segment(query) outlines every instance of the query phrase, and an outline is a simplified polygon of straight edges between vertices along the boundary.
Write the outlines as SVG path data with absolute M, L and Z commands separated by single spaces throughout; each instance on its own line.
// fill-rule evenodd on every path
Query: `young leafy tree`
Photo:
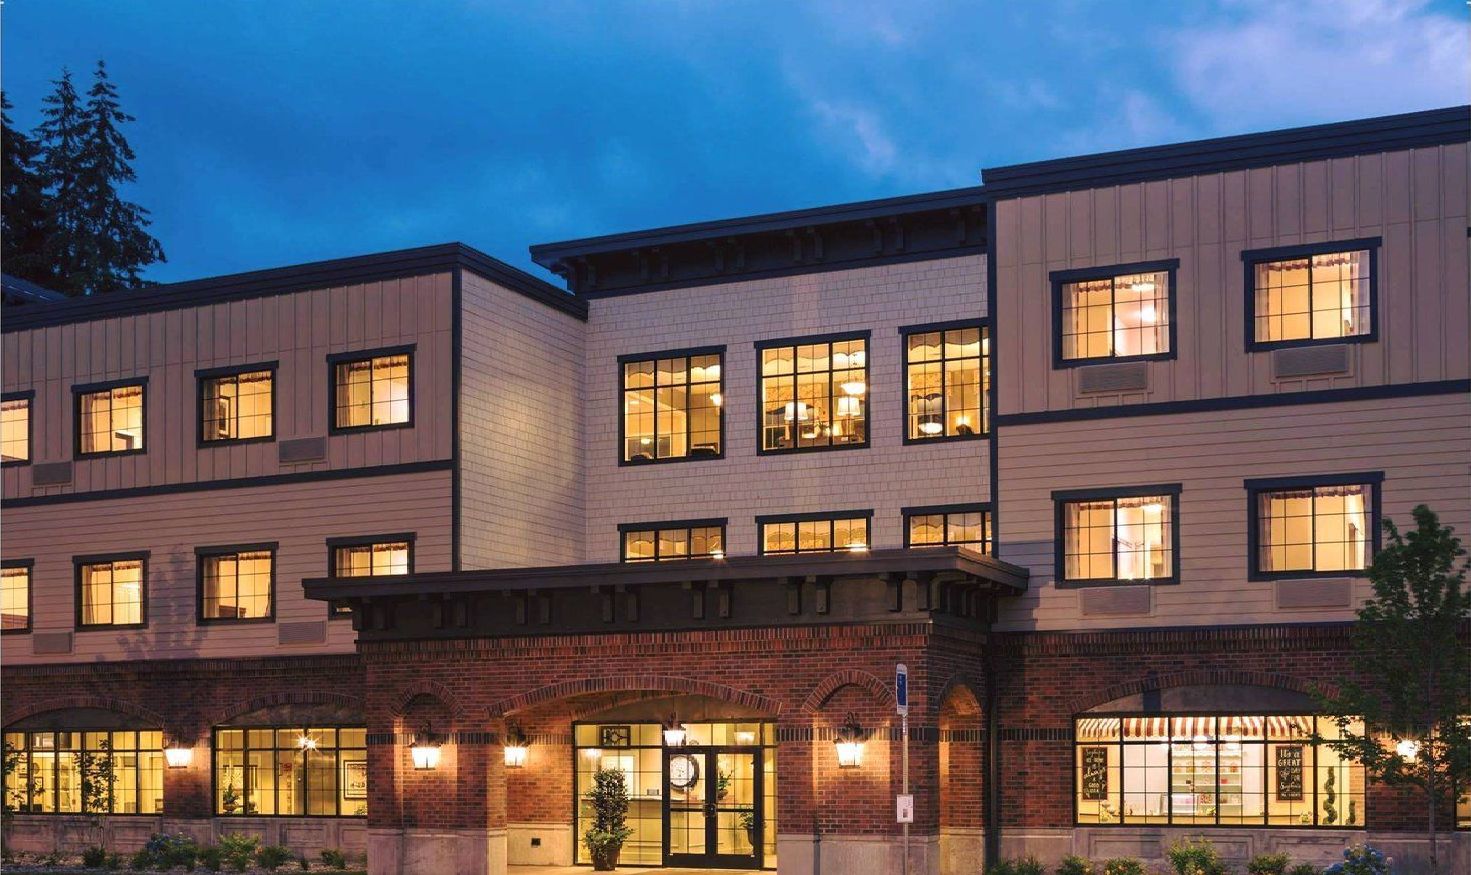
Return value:
M 34 133 L 41 153 L 38 167 L 52 216 L 50 233 L 41 251 L 47 267 L 45 278 L 32 280 L 56 291 L 71 295 L 85 294 L 87 287 L 82 268 L 85 206 L 78 178 L 83 138 L 82 106 L 69 70 L 63 69 L 61 78 L 54 81 L 55 90 L 43 100 L 42 121 Z
M 44 183 L 37 165 L 40 155 L 39 147 L 31 138 L 14 128 L 8 111 L 13 107 L 7 96 L 0 92 L 0 217 L 0 262 L 7 273 L 42 284 L 50 279 L 47 263 L 43 253 L 49 233 L 48 203 L 44 195 Z
M 121 197 L 118 186 L 137 180 L 131 163 L 137 158 L 119 127 L 135 119 L 121 110 L 117 89 L 108 76 L 104 62 L 99 60 L 81 117 L 81 147 L 78 154 L 76 179 L 83 205 L 82 223 L 86 236 L 81 263 L 89 295 L 144 285 L 139 271 L 147 265 L 165 259 L 160 243 L 145 230 L 151 223 L 146 209 Z
M 1389 519 L 1384 522 L 1387 545 L 1378 553 L 1368 571 L 1375 593 L 1360 610 L 1354 637 L 1356 677 L 1343 682 L 1337 695 L 1324 697 L 1322 704 L 1338 725 L 1340 738 L 1318 740 L 1341 755 L 1363 764 L 1371 777 L 1389 785 L 1416 787 L 1425 794 L 1431 871 L 1440 872 L 1437 836 L 1439 816 L 1454 804 L 1454 781 L 1471 780 L 1471 648 L 1466 629 L 1471 621 L 1471 594 L 1467 590 L 1468 562 L 1460 541 L 1426 505 L 1414 507 L 1415 528 L 1403 535 Z

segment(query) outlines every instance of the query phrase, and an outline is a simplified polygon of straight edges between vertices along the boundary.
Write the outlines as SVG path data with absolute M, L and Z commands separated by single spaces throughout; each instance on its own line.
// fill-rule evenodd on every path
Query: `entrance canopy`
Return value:
M 928 621 L 984 626 L 995 599 L 1026 591 L 1027 570 L 960 546 L 771 556 L 744 556 L 651 563 L 612 563 L 416 574 L 365 578 L 317 578 L 303 582 L 307 597 L 351 606 L 355 624 L 364 639 L 535 634 L 537 626 L 555 626 L 558 633 L 606 631 L 609 626 L 663 631 L 687 628 L 740 627 L 837 622 Z

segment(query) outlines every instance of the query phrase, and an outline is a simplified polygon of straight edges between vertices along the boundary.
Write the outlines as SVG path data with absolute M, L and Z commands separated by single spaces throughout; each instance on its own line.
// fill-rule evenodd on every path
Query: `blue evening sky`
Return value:
M 3 4 L 3 83 L 21 128 L 36 123 L 40 99 L 64 65 L 87 87 L 95 60 L 105 58 L 130 113 L 139 180 L 128 195 L 151 210 L 170 261 L 147 271 L 150 279 L 169 281 L 458 239 L 545 277 L 526 255 L 529 244 L 693 221 L 971 185 L 984 166 L 1466 103 L 1471 68 L 1465 0 L 1219 0 L 1195 2 L 1028 0 L 953 2 L 850 0 L 714 2 L 399 0 L 9 0 Z

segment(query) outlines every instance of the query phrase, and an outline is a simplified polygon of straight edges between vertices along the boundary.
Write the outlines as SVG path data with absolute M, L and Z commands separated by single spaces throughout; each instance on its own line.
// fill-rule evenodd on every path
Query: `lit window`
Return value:
M 411 353 L 406 351 L 356 357 L 333 356 L 334 410 L 334 429 L 361 429 L 410 424 L 412 420 Z
M 1378 240 L 1271 250 L 1248 251 L 1241 254 L 1246 263 L 1249 304 L 1254 343 L 1261 344 L 1366 338 L 1373 334 L 1373 302 Z
M 803 515 L 788 517 L 761 517 L 757 519 L 762 555 L 774 555 L 868 550 L 870 543 L 871 512 L 850 512 L 827 515 Z
M 906 438 L 911 441 L 951 437 L 972 437 L 985 434 L 989 427 L 986 402 L 989 386 L 989 342 L 987 329 L 983 325 L 907 334 L 906 339 L 906 370 L 908 405 Z
M 722 414 L 724 401 L 722 386 L 722 352 L 712 351 L 704 354 L 623 360 L 623 461 L 644 462 L 673 459 L 720 457 L 722 448 Z
M 706 521 L 627 524 L 620 526 L 622 541 L 622 562 L 648 562 L 706 558 L 720 558 L 724 556 L 725 521 Z
M 140 382 L 106 388 L 77 390 L 78 455 L 89 455 L 140 452 L 144 449 L 144 415 L 145 385 Z
M 399 534 L 338 539 L 328 539 L 329 565 L 328 573 L 330 577 L 374 577 L 411 574 L 413 570 L 413 534 Z M 335 604 L 330 610 L 330 616 L 349 616 L 351 609 Z
M 761 452 L 867 445 L 867 379 L 866 336 L 840 340 L 761 346 L 762 437 Z
M 1076 822 L 1089 825 L 1132 825 L 1149 824 L 1363 828 L 1366 777 L 1363 767 L 1338 755 L 1326 744 L 1314 744 L 1315 731 L 1327 740 L 1337 738 L 1341 732 L 1332 718 L 1301 715 L 1184 716 L 1085 716 L 1075 721 L 1075 752 Z M 1349 731 L 1362 732 L 1361 724 L 1353 723 Z
M 1163 581 L 1173 579 L 1176 573 L 1173 522 L 1179 487 L 1148 487 L 1147 491 L 1079 493 L 1063 492 L 1053 493 L 1058 506 L 1061 535 L 1061 571 L 1059 582 Z
M 1171 352 L 1171 287 L 1178 261 L 1108 268 L 1061 271 L 1052 274 L 1057 302 L 1058 329 L 1055 338 L 1058 343 L 1059 360 L 1064 362 L 1165 356 Z
M 161 814 L 163 810 L 163 739 L 161 731 L 111 730 L 90 729 L 34 732 L 14 731 L 4 733 L 5 760 L 4 797 L 6 811 L 33 814 Z M 112 780 L 96 780 L 110 773 Z
M 986 554 L 991 554 L 991 514 L 981 506 L 968 505 L 925 508 L 910 508 L 904 510 L 906 529 L 906 544 L 910 547 L 957 545 L 970 547 Z
M 29 630 L 31 623 L 30 611 L 32 566 L 30 562 L 18 562 L 6 563 L 0 570 L 0 630 L 8 632 Z
M 30 445 L 30 431 L 31 401 L 30 397 L 12 397 L 0 402 L 0 462 L 7 464 L 15 464 L 29 462 L 31 458 Z
M 268 619 L 273 617 L 274 544 L 236 548 L 209 548 L 199 553 L 201 581 L 200 618 L 205 621 Z
M 201 377 L 201 440 L 207 443 L 266 439 L 273 436 L 273 372 L 267 368 L 220 375 Z
M 1266 576 L 1359 573 L 1368 568 L 1375 546 L 1375 498 L 1379 474 L 1326 478 L 1324 482 L 1312 483 L 1260 480 L 1247 482 L 1256 545 L 1253 573 Z
M 147 560 L 139 555 L 109 559 L 81 561 L 77 564 L 78 584 L 78 624 L 80 628 L 97 627 L 138 626 L 145 624 L 146 610 L 145 577 Z
M 365 729 L 361 727 L 331 726 L 218 727 L 213 733 L 215 814 L 223 816 L 366 816 L 368 807 L 368 778 Z

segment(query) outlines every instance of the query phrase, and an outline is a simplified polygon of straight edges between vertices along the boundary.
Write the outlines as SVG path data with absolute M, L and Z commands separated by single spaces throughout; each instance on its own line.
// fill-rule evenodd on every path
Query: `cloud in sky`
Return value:
M 439 0 L 430 7 L 379 0 L 215 0 L 151 0 L 146 4 L 88 0 L 20 0 L 4 6 L 3 80 L 20 125 L 34 125 L 41 97 L 64 64 L 85 78 L 97 58 L 105 57 L 128 110 L 140 119 L 128 132 L 139 155 L 133 198 L 151 209 L 171 260 L 149 274 L 164 281 L 449 240 L 461 240 L 530 270 L 527 245 L 559 239 L 974 184 L 984 166 L 1468 102 L 1467 7 L 1459 0 L 1217 0 L 1202 3 L 960 0 L 748 0 L 740 3 Z

